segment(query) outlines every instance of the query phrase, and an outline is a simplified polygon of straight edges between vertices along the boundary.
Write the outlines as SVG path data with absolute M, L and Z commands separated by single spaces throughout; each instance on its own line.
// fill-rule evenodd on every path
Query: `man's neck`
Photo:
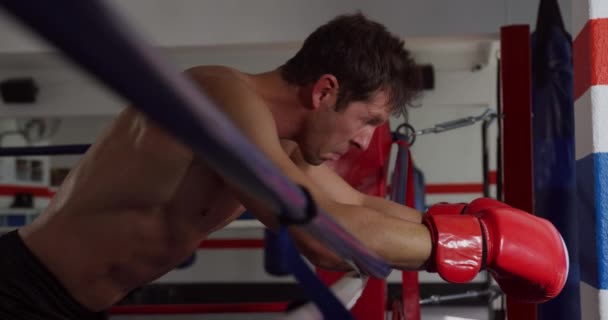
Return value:
M 300 130 L 306 109 L 303 104 L 301 98 L 301 88 L 297 86 L 288 84 L 281 76 L 280 70 L 276 70 L 268 72 L 252 75 L 251 78 L 254 88 L 260 96 L 266 103 L 274 118 L 277 127 L 279 138 L 292 140 Z

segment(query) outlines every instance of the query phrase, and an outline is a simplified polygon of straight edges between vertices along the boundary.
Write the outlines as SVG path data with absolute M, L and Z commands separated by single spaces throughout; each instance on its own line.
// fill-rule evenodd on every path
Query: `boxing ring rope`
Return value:
M 89 144 L 77 144 L 73 145 L 66 145 L 44 146 L 16 147 L 0 147 L 0 156 L 31 156 L 54 155 L 80 155 L 86 152 L 90 146 Z
M 284 312 L 288 306 L 288 302 L 277 302 L 257 303 L 231 303 L 209 304 L 175 304 L 153 305 L 121 305 L 112 307 L 109 311 L 109 315 L 156 315 L 179 314 L 218 313 L 250 313 L 254 312 L 263 313 L 277 313 Z M 342 303 L 349 309 L 356 303 L 367 281 L 367 277 L 359 277 L 354 273 L 348 273 L 331 286 L 331 290 Z M 288 312 L 282 319 L 287 320 L 322 320 L 323 316 L 317 307 L 313 303 L 308 302 Z
M 339 280 L 331 286 L 331 290 L 341 303 L 346 306 L 346 308 L 350 310 L 361 296 L 363 288 L 365 288 L 368 278 L 359 276 L 354 271 L 346 274 Z M 323 320 L 324 318 L 317 306 L 310 302 L 309 302 L 289 312 L 283 319 L 288 320 Z
M 249 195 L 258 199 L 278 213 L 294 221 L 307 221 L 312 212 L 317 215 L 301 227 L 346 260 L 350 261 L 365 273 L 375 277 L 384 278 L 390 273 L 390 266 L 337 224 L 331 217 L 308 200 L 304 192 L 285 177 L 278 170 L 214 105 L 195 85 L 166 62 L 160 53 L 148 45 L 128 27 L 126 22 L 101 1 L 62 1 L 45 2 L 18 0 L 2 0 L 0 4 L 39 34 L 62 50 L 64 54 L 102 80 L 106 85 L 132 102 L 136 108 L 188 145 L 232 184 L 244 186 Z M 102 47 L 111 49 L 99 54 Z
M 277 313 L 284 312 L 288 306 L 288 302 L 272 302 L 264 303 L 257 302 L 253 303 L 228 303 L 206 304 L 174 304 L 152 305 L 120 305 L 112 307 L 109 311 L 109 315 L 161 315 L 194 314 L 229 313 Z
M 190 304 L 134 305 L 121 305 L 113 306 L 109 311 L 109 315 L 150 315 L 173 314 L 224 313 L 281 313 L 286 311 L 289 304 L 288 302 L 248 302 L 246 303 L 212 303 Z M 332 291 L 341 302 L 349 309 L 353 306 L 360 296 L 367 282 L 367 277 L 358 277 L 356 273 L 352 272 L 346 274 L 331 287 Z M 199 249 L 225 249 L 229 248 L 250 249 L 264 249 L 264 241 L 260 239 L 209 239 L 201 242 Z M 309 302 L 302 305 L 287 313 L 283 319 L 290 320 L 305 319 L 309 320 L 316 319 L 323 320 L 322 314 L 314 304 Z
M 367 249 L 328 215 L 314 204 L 309 196 L 285 177 L 280 172 L 215 106 L 194 84 L 176 70 L 154 49 L 127 27 L 127 23 L 101 1 L 79 1 L 45 2 L 18 0 L 1 0 L 0 4 L 39 34 L 63 51 L 65 55 L 94 75 L 117 93 L 128 99 L 136 108 L 187 145 L 230 183 L 243 186 L 244 191 L 277 213 L 281 220 L 299 224 L 302 228 L 363 273 L 380 278 L 388 277 L 391 267 L 377 255 Z M 301 313 L 308 319 L 325 304 L 325 312 L 332 314 L 326 303 L 337 299 L 345 303 L 357 297 L 343 297 L 335 285 L 331 287 L 334 296 L 328 293 L 317 299 L 318 307 L 300 307 L 286 318 L 297 319 Z M 350 277 L 343 286 L 354 288 L 360 285 L 355 292 L 361 292 L 363 285 Z M 303 273 L 300 262 L 292 264 L 294 274 Z M 290 260 L 299 255 L 287 252 Z M 111 48 L 100 55 L 100 48 Z M 281 228 L 280 235 L 286 233 L 286 228 Z M 313 290 L 314 284 L 307 289 Z

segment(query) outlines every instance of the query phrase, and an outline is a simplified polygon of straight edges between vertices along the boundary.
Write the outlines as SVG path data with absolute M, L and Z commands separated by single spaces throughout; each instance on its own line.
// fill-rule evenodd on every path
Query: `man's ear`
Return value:
M 332 107 L 336 104 L 339 89 L 339 85 L 338 81 L 336 77 L 330 74 L 324 74 L 313 84 L 312 91 L 312 107 L 316 109 L 323 107 Z

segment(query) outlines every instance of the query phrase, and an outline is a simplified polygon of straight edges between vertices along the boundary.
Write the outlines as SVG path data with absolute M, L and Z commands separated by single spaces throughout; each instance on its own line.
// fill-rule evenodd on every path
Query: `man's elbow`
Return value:
M 298 243 L 298 249 L 302 255 L 304 255 L 311 264 L 318 268 L 333 271 L 348 271 L 352 270 L 352 266 L 351 266 L 343 259 L 332 251 L 323 246 L 318 243 L 313 244 L 309 243 Z

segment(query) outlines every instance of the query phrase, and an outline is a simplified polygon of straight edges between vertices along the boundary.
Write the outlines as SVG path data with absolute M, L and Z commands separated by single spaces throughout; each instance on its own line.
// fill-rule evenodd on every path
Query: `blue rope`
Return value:
M 350 313 L 332 292 L 317 276 L 308 266 L 297 250 L 289 233 L 287 224 L 283 224 L 276 234 L 267 229 L 266 232 L 265 266 L 268 273 L 275 275 L 285 275 L 292 274 L 296 279 L 308 298 L 318 307 L 322 314 L 324 319 L 349 320 L 354 319 Z

